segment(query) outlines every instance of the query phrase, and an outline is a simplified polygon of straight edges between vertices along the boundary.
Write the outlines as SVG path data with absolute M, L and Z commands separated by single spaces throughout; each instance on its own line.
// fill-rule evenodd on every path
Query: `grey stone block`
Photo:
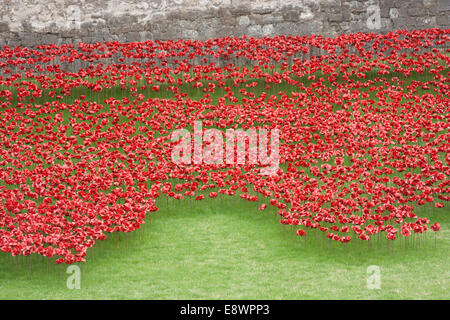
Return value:
M 141 41 L 141 37 L 139 33 L 140 32 L 128 32 L 125 38 L 127 42 L 137 42 Z
M 344 17 L 343 14 L 339 13 L 340 14 L 330 14 L 328 20 L 331 22 L 342 22 Z
M 449 24 L 449 19 L 447 15 L 444 15 L 436 17 L 436 21 L 437 25 L 442 26 L 448 26 Z
M 416 16 L 421 16 L 426 14 L 425 9 L 424 7 L 417 4 L 413 4 L 415 5 L 408 7 L 407 12 L 409 16 L 418 17 Z
M 251 8 L 247 6 L 242 5 L 238 7 L 234 7 L 230 8 L 230 13 L 235 16 L 248 15 L 252 13 L 252 12 Z
M 284 21 L 292 21 L 292 22 L 300 20 L 299 19 L 299 12 L 298 10 L 294 10 L 290 9 L 291 10 L 286 10 L 282 11 L 282 16 Z
M 9 26 L 7 22 L 0 22 L 0 32 L 5 32 L 9 31 Z
M 450 0 L 438 0 L 438 9 L 442 11 L 450 11 Z
M 279 23 L 284 21 L 283 16 L 279 13 L 274 13 L 269 15 L 253 14 L 249 16 L 253 24 L 257 24 L 261 25 Z

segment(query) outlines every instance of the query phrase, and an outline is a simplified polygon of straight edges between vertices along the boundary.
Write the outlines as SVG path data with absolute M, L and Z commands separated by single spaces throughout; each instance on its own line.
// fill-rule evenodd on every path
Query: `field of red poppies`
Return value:
M 280 36 L 257 39 L 248 37 L 211 39 L 204 41 L 179 40 L 132 43 L 113 42 L 71 45 L 44 45 L 33 48 L 3 47 L 0 51 L 0 250 L 11 256 L 39 254 L 60 263 L 84 262 L 88 249 L 114 232 L 133 232 L 157 214 L 161 197 L 177 200 L 233 197 L 252 202 L 264 202 L 259 209 L 275 206 L 281 224 L 290 225 L 299 237 L 308 237 L 315 228 L 331 241 L 346 243 L 384 238 L 394 241 L 441 230 L 440 224 L 415 213 L 418 206 L 432 202 L 436 211 L 448 205 L 450 188 L 449 91 L 450 30 L 431 29 L 418 31 L 400 31 L 383 34 L 352 34 L 329 38 L 318 36 Z M 175 145 L 169 134 L 176 129 L 193 128 L 195 121 L 202 121 L 203 128 L 280 130 L 279 145 L 280 169 L 271 176 L 259 174 L 265 163 L 224 164 L 198 163 L 181 165 L 172 161 L 171 153 Z

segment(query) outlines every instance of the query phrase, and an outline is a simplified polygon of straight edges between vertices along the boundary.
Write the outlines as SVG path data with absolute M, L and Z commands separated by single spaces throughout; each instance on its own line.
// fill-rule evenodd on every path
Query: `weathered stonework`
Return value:
M 178 38 L 201 39 L 229 36 L 241 36 L 245 34 L 256 37 L 271 36 L 279 34 L 291 34 L 295 35 L 318 34 L 333 36 L 343 33 L 364 32 L 386 32 L 394 29 L 420 29 L 436 27 L 449 28 L 450 0 L 268 0 L 73 0 L 0 0 L 0 44 L 32 46 L 38 44 L 61 43 L 96 42 L 117 40 L 126 42 Z

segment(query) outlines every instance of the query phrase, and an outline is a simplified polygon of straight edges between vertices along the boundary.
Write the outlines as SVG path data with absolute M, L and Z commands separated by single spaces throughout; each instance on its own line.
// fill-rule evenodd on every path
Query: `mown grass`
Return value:
M 388 242 L 384 239 L 374 239 L 370 246 L 367 242 L 355 241 L 345 245 L 326 239 L 323 234 L 310 234 L 306 239 L 294 236 L 294 231 L 277 223 L 275 210 L 257 211 L 259 203 L 251 203 L 226 196 L 220 199 L 190 200 L 158 200 L 161 210 L 148 218 L 142 230 L 127 234 L 113 234 L 106 241 L 99 243 L 88 252 L 88 262 L 79 265 L 81 272 L 81 289 L 67 289 L 67 280 L 72 274 L 65 274 L 67 265 L 48 265 L 44 258 L 2 256 L 2 267 L 0 271 L 0 298 L 5 299 L 448 299 L 450 226 L 449 209 L 437 210 L 430 205 L 419 208 L 417 213 L 431 218 L 432 222 L 439 221 L 443 229 L 436 238 L 430 232 L 420 239 L 416 234 L 406 243 L 404 239 Z M 381 288 L 372 290 L 367 288 L 367 268 L 372 265 L 380 266 Z

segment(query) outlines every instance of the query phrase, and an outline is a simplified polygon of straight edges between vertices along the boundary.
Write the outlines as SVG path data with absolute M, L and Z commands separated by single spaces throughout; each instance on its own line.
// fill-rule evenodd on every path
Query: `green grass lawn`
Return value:
M 168 201 L 160 199 L 161 210 L 148 220 L 143 229 L 130 234 L 114 234 L 107 240 L 99 243 L 88 252 L 88 262 L 81 264 L 81 289 L 67 289 L 66 281 L 71 274 L 65 274 L 67 265 L 49 265 L 43 257 L 15 257 L 3 255 L 0 273 L 0 299 L 7 299 L 448 299 L 449 279 L 450 218 L 448 209 L 437 210 L 427 205 L 416 210 L 419 216 L 426 216 L 441 223 L 442 229 L 436 240 L 430 231 L 422 239 L 412 237 L 406 244 L 404 239 L 390 242 L 389 247 L 384 239 L 374 240 L 369 249 L 367 242 L 353 241 L 345 245 L 327 239 L 322 235 L 310 234 L 306 241 L 294 235 L 291 229 L 279 224 L 274 210 L 258 211 L 258 204 L 226 196 L 222 199 Z M 367 268 L 371 265 L 380 266 L 381 288 L 369 290 L 366 285 L 368 277 Z

